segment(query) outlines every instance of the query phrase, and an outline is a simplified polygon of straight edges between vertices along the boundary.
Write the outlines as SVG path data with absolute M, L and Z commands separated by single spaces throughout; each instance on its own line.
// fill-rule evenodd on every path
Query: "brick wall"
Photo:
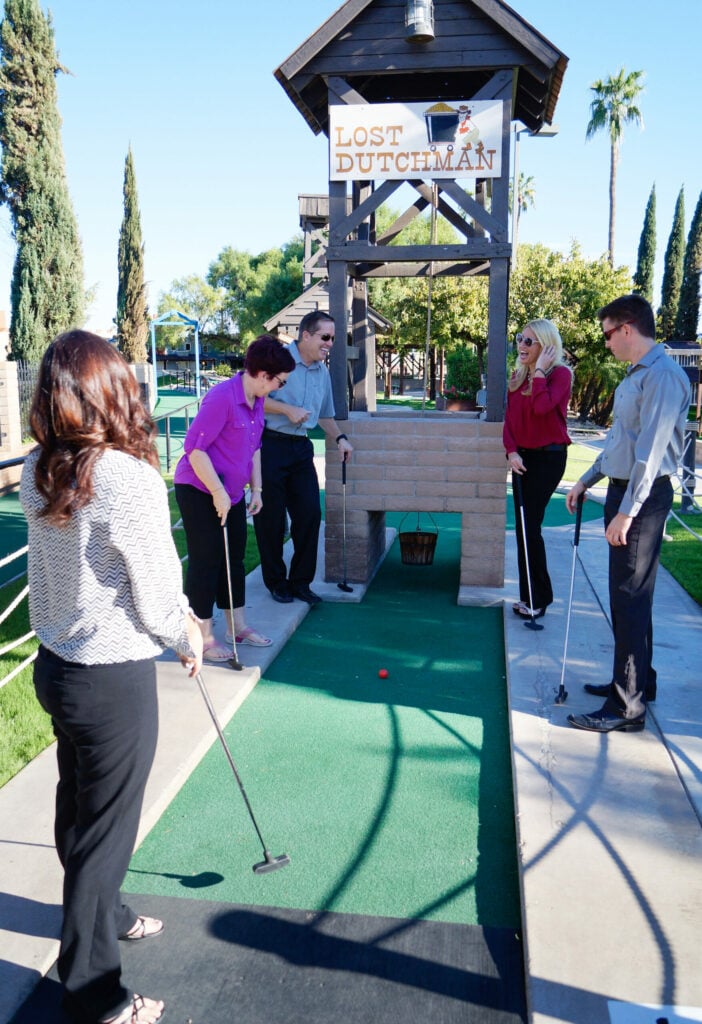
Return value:
M 347 471 L 346 500 L 347 573 L 350 582 L 367 582 L 372 576 L 384 550 L 385 512 L 456 512 L 462 515 L 460 586 L 502 587 L 504 580 L 506 465 L 502 443 L 502 423 L 487 423 L 466 413 L 354 413 L 342 424 L 355 450 Z M 325 568 L 327 582 L 339 581 L 343 575 L 342 539 L 343 523 L 342 471 L 334 442 L 327 442 L 325 496 Z M 416 529 L 416 519 L 407 518 L 406 530 Z

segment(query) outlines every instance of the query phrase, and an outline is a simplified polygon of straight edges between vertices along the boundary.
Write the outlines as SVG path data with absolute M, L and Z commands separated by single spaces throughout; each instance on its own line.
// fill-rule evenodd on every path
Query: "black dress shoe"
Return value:
M 613 713 L 602 708 L 592 714 L 568 715 L 567 719 L 570 724 L 579 729 L 601 733 L 608 733 L 615 730 L 628 731 L 642 731 L 645 726 L 645 714 L 633 719 L 628 719 Z
M 280 585 L 275 587 L 271 588 L 271 595 L 276 602 L 281 603 L 293 603 L 293 598 L 290 592 L 286 586 Z
M 297 598 L 311 605 L 316 605 L 322 601 L 321 597 L 313 592 L 308 585 L 305 584 L 292 587 L 292 595 Z
M 584 691 L 590 694 L 602 698 L 607 698 L 610 693 L 611 684 L 604 684 L 600 685 L 590 684 L 584 684 Z M 656 699 L 657 688 L 655 684 L 651 687 L 648 687 L 645 692 L 646 702 L 653 703 Z

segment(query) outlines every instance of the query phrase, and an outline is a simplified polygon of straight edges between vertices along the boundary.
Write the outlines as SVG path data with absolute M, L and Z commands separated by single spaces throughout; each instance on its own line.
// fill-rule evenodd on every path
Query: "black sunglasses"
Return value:
M 516 344 L 524 344 L 525 346 L 530 348 L 534 344 L 540 344 L 537 340 L 525 336 L 522 333 L 518 333 L 515 338 Z
M 321 340 L 327 342 L 325 341 L 334 340 L 334 336 L 333 334 L 325 333 L 321 333 L 320 336 Z
M 608 330 L 602 332 L 605 339 L 608 342 L 615 333 L 625 326 L 633 324 L 633 321 L 626 321 Z

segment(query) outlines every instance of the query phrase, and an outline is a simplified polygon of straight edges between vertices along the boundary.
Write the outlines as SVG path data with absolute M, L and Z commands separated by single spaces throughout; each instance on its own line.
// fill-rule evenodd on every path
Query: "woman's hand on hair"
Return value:
M 521 457 L 517 451 L 506 454 L 511 471 L 520 476 L 526 472 L 526 468 Z
M 535 365 L 535 371 L 540 369 L 545 373 L 552 367 L 555 362 L 556 356 L 556 348 L 552 345 L 546 345 L 541 351 Z

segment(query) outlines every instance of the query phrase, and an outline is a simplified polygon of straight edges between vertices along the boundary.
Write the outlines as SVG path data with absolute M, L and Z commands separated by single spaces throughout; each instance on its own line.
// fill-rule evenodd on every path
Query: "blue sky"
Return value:
M 173 279 L 190 274 L 205 275 L 210 262 L 228 245 L 255 253 L 284 243 L 299 231 L 297 194 L 327 190 L 326 138 L 314 135 L 273 77 L 273 70 L 341 5 L 333 0 L 267 0 L 257 3 L 205 0 L 195 4 L 181 0 L 54 0 L 50 5 L 60 59 L 72 74 L 59 77 L 59 99 L 68 182 L 83 244 L 86 286 L 98 286 L 90 324 L 109 331 L 117 288 L 117 243 L 121 220 L 124 161 L 129 144 L 134 152 L 151 310 Z M 654 180 L 657 192 L 658 284 L 679 187 L 685 186 L 687 230 L 702 188 L 702 148 L 699 123 L 699 41 L 702 36 L 701 0 L 670 0 L 664 5 L 641 5 L 640 0 L 515 0 L 513 8 L 570 58 L 554 120 L 561 130 L 555 139 L 521 139 L 520 169 L 535 180 L 536 206 L 520 219 L 519 240 L 566 250 L 576 238 L 587 256 L 598 257 L 607 247 L 609 146 L 605 135 L 585 143 L 592 82 L 625 68 L 645 71 L 645 90 L 640 102 L 646 128 L 627 127 L 619 167 L 615 260 L 634 268 L 646 203 Z M 0 308 L 8 308 L 10 276 L 14 250 L 6 211 L 0 213 Z

